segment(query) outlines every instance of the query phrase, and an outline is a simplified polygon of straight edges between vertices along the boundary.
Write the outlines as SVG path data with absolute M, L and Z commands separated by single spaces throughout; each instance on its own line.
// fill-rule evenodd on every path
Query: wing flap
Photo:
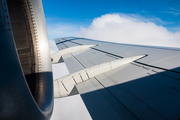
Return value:
M 64 60 L 67 67 L 69 71 L 69 73 L 73 73 L 81 70 L 84 69 L 84 68 L 81 63 L 79 63 L 76 59 L 76 57 L 75 59 L 71 53 L 69 54 L 67 54 L 63 56 L 63 60 Z

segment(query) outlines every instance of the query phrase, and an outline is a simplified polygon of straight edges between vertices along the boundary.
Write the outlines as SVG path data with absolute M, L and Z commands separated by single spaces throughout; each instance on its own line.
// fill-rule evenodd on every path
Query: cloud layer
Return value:
M 48 37 L 51 41 L 53 38 L 64 37 L 73 36 L 75 33 L 79 31 L 79 26 L 65 23 L 54 23 L 52 24 L 53 23 L 47 25 Z
M 147 21 L 137 19 L 137 17 L 127 16 L 129 15 L 111 14 L 107 14 L 94 19 L 91 25 L 87 28 L 85 28 L 81 27 L 81 29 L 78 34 L 75 35 L 78 37 L 82 37 L 94 39 L 99 40 L 114 42 L 122 43 L 135 44 L 146 45 L 161 46 L 176 47 L 180 47 L 180 32 L 177 32 L 173 33 L 167 30 L 165 27 L 156 25 L 155 23 Z

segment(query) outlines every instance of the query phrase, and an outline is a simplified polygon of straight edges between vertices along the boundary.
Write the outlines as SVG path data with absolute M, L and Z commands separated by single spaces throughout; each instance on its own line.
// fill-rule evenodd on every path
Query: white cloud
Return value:
M 61 37 L 66 37 L 74 35 L 78 30 L 79 32 L 79 27 L 76 25 L 61 23 L 56 23 L 52 24 L 53 23 L 49 24 L 48 24 L 47 28 L 49 40 L 50 39 Z
M 175 15 L 176 16 L 180 15 L 180 10 L 175 8 L 170 7 L 169 10 L 170 11 L 164 11 L 165 13 L 169 13 Z
M 162 25 L 171 24 L 174 22 L 166 22 L 157 17 L 153 16 L 154 15 L 149 15 L 143 16 L 139 14 L 127 14 L 119 13 L 119 16 L 123 18 L 130 19 L 133 21 L 140 22 L 147 22 L 145 23 L 150 22 L 152 22 L 158 25 Z
M 180 32 L 173 33 L 167 30 L 165 27 L 156 25 L 155 23 L 143 20 L 138 17 L 134 15 L 134 18 L 131 14 L 131 16 L 118 14 L 107 14 L 94 19 L 91 25 L 87 28 L 85 28 L 81 27 L 81 29 L 77 35 L 76 33 L 76 36 L 94 39 L 99 40 L 114 42 L 122 43 L 135 44 L 146 45 L 161 46 L 176 47 L 180 47 Z

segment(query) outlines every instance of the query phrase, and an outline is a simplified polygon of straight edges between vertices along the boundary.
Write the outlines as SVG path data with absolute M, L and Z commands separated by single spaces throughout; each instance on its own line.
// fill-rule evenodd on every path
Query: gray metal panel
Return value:
M 77 39 L 75 40 L 72 41 L 75 42 L 85 45 L 92 44 L 103 44 L 103 42 L 101 42 L 93 40 L 94 41 L 83 39 Z
M 110 77 L 108 78 L 110 78 L 117 83 L 122 83 L 130 81 L 134 79 L 135 79 L 146 76 L 149 74 L 144 74 L 142 73 L 146 73 L 148 71 L 140 67 L 133 65 L 129 64 L 124 66 L 123 66 L 113 70 L 106 73 L 104 74 Z M 142 77 L 142 74 L 144 75 Z
M 90 92 L 97 90 L 92 84 L 90 81 L 86 81 L 77 85 L 76 86 L 79 93 L 82 94 Z M 92 79 L 94 79 L 93 77 Z
M 98 51 L 92 50 L 94 49 L 89 49 L 89 50 L 82 52 L 81 51 L 79 52 L 73 53 L 74 56 L 80 61 L 81 61 L 82 64 L 86 67 L 92 67 L 92 66 L 107 62 L 109 61 L 116 60 L 115 58 L 109 57 L 104 53 Z M 79 54 L 80 53 L 82 54 Z
M 66 46 L 62 44 L 58 44 L 57 46 L 59 50 L 60 50 L 68 48 Z
M 84 68 L 74 57 L 70 54 L 65 55 L 63 56 L 63 60 L 64 60 L 67 67 L 69 71 L 69 73 L 73 73 L 80 70 L 84 69 Z
M 158 60 L 152 64 L 155 66 L 159 66 L 167 69 L 172 69 L 177 68 L 177 63 L 179 63 L 180 58 L 180 54 L 177 55 L 179 56 L 174 55 L 174 56 L 167 57 L 168 54 L 166 54 L 166 58 L 161 58 L 163 59 Z M 180 72 L 180 69 L 175 70 L 179 72 Z M 172 54 L 176 54 L 173 52 L 169 53 Z M 179 51 L 178 53 L 180 53 Z
M 133 81 L 122 84 L 121 86 L 135 96 L 142 101 L 144 101 L 153 97 L 168 89 L 172 88 L 173 86 L 179 83 L 180 82 L 174 79 L 170 78 L 169 78 L 160 74 L 154 74 L 156 75 L 146 76 L 148 77 L 143 77 L 138 79 L 134 79 Z
M 144 102 L 148 105 L 152 107 L 150 108 L 152 108 L 161 114 L 167 119 L 172 120 L 176 120 L 180 118 L 180 113 L 179 115 L 180 107 L 180 103 L 179 105 L 180 97 L 180 91 L 172 90 L 174 89 L 170 89 L 166 91 L 161 94 L 146 101 Z
M 110 106 L 111 104 L 111 108 L 112 106 L 114 110 L 124 119 L 130 120 L 134 120 L 139 119 L 130 111 L 129 110 L 129 109 L 120 102 L 108 89 L 106 89 L 107 86 L 105 84 L 109 83 L 110 80 L 105 79 L 102 79 L 102 77 L 105 78 L 104 77 L 103 73 L 101 76 L 100 74 L 98 78 L 98 75 L 95 79 L 91 79 L 90 82 L 97 88 L 95 89 L 99 89 L 98 91 L 109 104 Z M 101 78 L 99 78 L 100 76 Z M 100 89 L 101 88 L 103 89 Z
M 95 77 L 106 87 L 109 87 L 117 84 L 114 80 L 109 78 L 109 77 L 104 74 L 102 74 Z
M 64 42 L 65 45 L 69 47 L 78 46 L 77 44 L 70 42 Z
M 145 120 L 150 120 L 154 119 L 161 120 L 165 119 L 165 118 L 156 112 L 144 103 L 138 99 L 133 95 L 118 85 L 117 86 L 109 87 L 108 90 L 115 96 L 117 96 L 115 97 L 130 110 L 137 118 Z
M 83 93 L 85 92 L 86 93 L 89 91 L 91 91 L 96 90 L 95 86 L 89 81 L 87 81 L 85 82 L 78 85 L 77 84 L 77 88 L 83 99 L 87 99 L 88 102 L 85 102 L 85 105 L 89 104 L 88 107 L 90 104 L 91 108 L 88 108 L 89 113 L 90 112 L 92 119 L 99 120 L 111 120 L 109 119 L 116 120 L 122 120 L 122 119 L 119 115 L 109 104 L 103 97 L 100 93 L 96 91 L 96 92 L 91 93 L 91 92 L 87 95 L 88 94 L 82 94 Z M 86 89 L 83 88 L 87 87 L 86 88 Z
M 180 82 L 179 81 L 170 77 L 164 76 L 163 74 L 152 72 L 154 71 L 144 69 L 141 67 L 140 67 L 133 65 L 126 65 L 128 66 L 124 66 L 124 68 L 118 68 L 114 70 L 110 71 L 104 74 L 108 77 L 108 78 L 117 83 L 125 83 L 121 85 L 121 86 L 130 92 L 139 99 L 142 100 L 142 101 L 152 97 L 165 90 L 172 87 L 176 84 Z

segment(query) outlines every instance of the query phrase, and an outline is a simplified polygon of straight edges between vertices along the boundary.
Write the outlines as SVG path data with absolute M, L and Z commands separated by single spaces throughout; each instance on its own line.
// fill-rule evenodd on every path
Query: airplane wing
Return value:
M 176 48 L 171 48 L 147 46 L 124 44 L 107 42 L 83 38 L 69 37 L 64 38 L 58 38 L 54 40 L 59 50 L 51 56 L 51 62 L 55 64 L 56 63 L 65 62 L 70 74 L 62 78 L 60 78 L 54 81 L 54 98 L 60 98 L 76 94 L 80 94 L 92 118 L 96 120 L 103 119 L 103 120 L 110 119 L 144 119 L 148 120 L 157 119 L 180 119 L 180 66 L 179 62 L 180 58 L 180 49 Z

